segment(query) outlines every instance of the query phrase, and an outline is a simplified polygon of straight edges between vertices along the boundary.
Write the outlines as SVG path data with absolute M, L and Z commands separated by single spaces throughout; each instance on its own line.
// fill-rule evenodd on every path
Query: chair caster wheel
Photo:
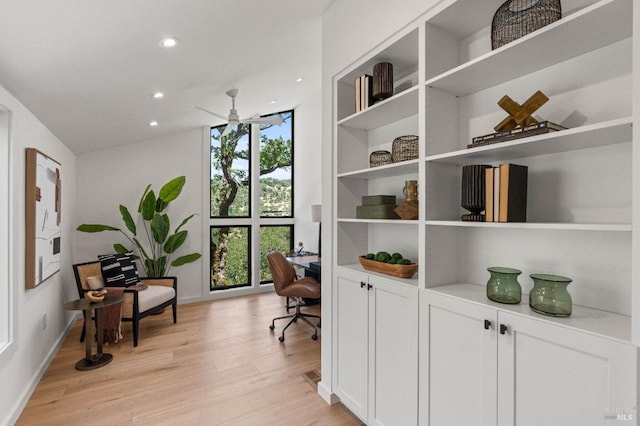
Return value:
M 321 323 L 320 320 L 317 324 L 317 327 L 321 328 Z
M 311 336 L 312 340 L 315 340 L 313 341 L 317 340 L 317 337 L 319 337 L 315 334 Z
M 279 339 L 280 342 L 284 342 L 285 340 L 284 336 L 280 336 Z
M 295 323 L 296 321 L 297 323 L 297 318 L 294 318 L 292 321 Z
M 269 328 L 272 332 L 275 328 L 275 326 L 274 325 L 270 325 Z

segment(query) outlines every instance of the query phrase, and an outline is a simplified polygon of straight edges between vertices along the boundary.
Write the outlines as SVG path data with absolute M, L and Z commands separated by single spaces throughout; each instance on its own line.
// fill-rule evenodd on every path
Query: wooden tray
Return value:
M 407 265 L 390 264 L 373 260 L 366 259 L 364 256 L 359 256 L 359 260 L 364 269 L 401 278 L 411 278 L 416 272 L 418 268 L 418 264 L 414 263 Z

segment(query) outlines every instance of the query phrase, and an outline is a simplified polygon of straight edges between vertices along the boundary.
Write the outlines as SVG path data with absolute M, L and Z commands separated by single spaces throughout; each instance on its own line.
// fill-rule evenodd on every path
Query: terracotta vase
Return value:
M 418 205 L 418 201 L 417 197 L 418 193 L 417 189 L 418 185 L 417 180 L 408 180 L 410 181 L 405 181 L 405 185 L 403 189 L 403 193 L 405 197 L 405 201 L 397 206 L 394 210 L 400 217 L 401 219 L 408 220 L 414 220 L 418 219 L 419 212 Z

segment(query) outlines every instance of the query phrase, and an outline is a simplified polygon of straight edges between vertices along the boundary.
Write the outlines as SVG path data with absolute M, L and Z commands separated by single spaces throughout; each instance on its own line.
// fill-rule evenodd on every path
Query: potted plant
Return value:
M 186 182 L 185 176 L 179 176 L 166 183 L 160 190 L 157 197 L 149 184 L 145 189 L 139 203 L 138 212 L 141 216 L 147 243 L 145 248 L 138 237 L 136 223 L 126 206 L 120 205 L 119 207 L 123 222 L 131 235 L 116 227 L 99 224 L 82 224 L 76 229 L 82 232 L 93 233 L 107 231 L 118 231 L 124 235 L 138 254 L 135 259 L 139 259 L 148 277 L 163 277 L 167 275 L 171 267 L 175 267 L 196 261 L 202 255 L 198 253 L 192 253 L 172 259 L 177 250 L 181 247 L 187 238 L 188 231 L 181 228 L 196 214 L 191 215 L 184 219 L 170 236 L 170 220 L 166 212 L 169 204 L 179 196 Z M 121 254 L 134 251 L 117 242 L 113 247 L 117 253 Z

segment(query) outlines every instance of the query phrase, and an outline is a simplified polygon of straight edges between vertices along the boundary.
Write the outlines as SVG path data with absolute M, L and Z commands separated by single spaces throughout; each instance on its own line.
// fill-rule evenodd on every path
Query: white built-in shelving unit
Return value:
M 417 288 L 416 297 L 434 292 L 478 304 L 477 291 L 457 291 L 468 286 L 484 286 L 489 276 L 487 266 L 506 266 L 523 270 L 519 280 L 525 294 L 532 288 L 531 273 L 545 273 L 569 276 L 574 280 L 568 287 L 580 315 L 553 321 L 569 329 L 636 346 L 640 343 L 640 299 L 637 282 L 640 271 L 640 232 L 637 221 L 640 172 L 637 125 L 640 108 L 640 99 L 635 99 L 640 71 L 638 7 L 634 0 L 564 0 L 562 19 L 495 50 L 490 50 L 491 19 L 503 0 L 443 0 L 334 78 L 334 112 L 333 249 L 334 253 L 333 282 L 338 282 L 342 270 L 377 276 L 361 269 L 357 257 L 370 252 L 398 251 L 419 262 L 419 272 L 411 280 L 385 279 Z M 462 222 L 459 217 L 466 212 L 460 205 L 461 167 L 468 164 L 497 165 L 508 162 L 528 166 L 528 206 L 526 223 Z M 565 126 L 567 130 L 468 149 L 472 137 L 487 134 L 507 115 L 496 103 L 504 94 L 521 103 L 539 89 L 550 98 L 533 116 Z M 404 180 L 418 179 L 420 214 L 418 221 L 355 219 L 355 211 L 363 195 L 392 194 L 402 201 Z M 386 60 L 394 65 L 397 92 L 391 97 L 356 114 L 354 79 L 372 71 L 373 64 Z M 394 137 L 411 134 L 420 136 L 419 159 L 371 168 L 368 155 L 379 149 L 390 150 Z M 514 314 L 546 321 L 525 306 L 519 306 Z

